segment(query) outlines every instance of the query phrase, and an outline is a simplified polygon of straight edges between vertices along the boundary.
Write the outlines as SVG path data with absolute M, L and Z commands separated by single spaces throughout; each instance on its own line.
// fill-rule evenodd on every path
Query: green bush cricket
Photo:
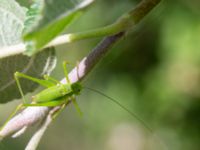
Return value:
M 18 106 L 15 110 L 10 116 L 1 128 L 2 130 L 4 127 L 11 118 L 22 108 L 27 107 L 42 106 L 51 107 L 60 106 L 60 109 L 52 115 L 53 120 L 60 112 L 61 112 L 70 101 L 72 101 L 77 111 L 82 115 L 82 113 L 76 101 L 76 100 L 75 96 L 79 95 L 82 89 L 85 88 L 96 93 L 101 95 L 107 98 L 116 104 L 127 112 L 132 116 L 138 120 L 149 132 L 153 133 L 153 131 L 146 123 L 146 122 L 139 117 L 134 113 L 132 112 L 119 102 L 116 100 L 97 90 L 87 87 L 83 87 L 80 82 L 70 83 L 70 81 L 68 77 L 68 72 L 66 67 L 67 63 L 68 62 L 63 62 L 63 68 L 65 76 L 67 83 L 64 84 L 57 80 L 47 75 L 44 75 L 44 79 L 39 79 L 17 72 L 13 75 L 16 81 L 17 86 L 22 97 L 23 103 Z M 26 100 L 19 81 L 19 78 L 24 78 L 37 83 L 42 86 L 46 88 L 40 92 L 32 97 L 32 103 L 28 103 Z M 154 135 L 157 140 L 162 143 L 156 135 Z
M 37 79 L 18 72 L 15 73 L 15 79 L 21 95 L 22 95 L 23 102 L 23 106 L 56 106 L 68 103 L 69 99 L 70 99 L 74 102 L 76 102 L 75 97 L 75 95 L 79 95 L 82 88 L 81 84 L 79 82 L 73 83 L 71 84 L 69 79 L 68 76 L 68 72 L 66 68 L 66 66 L 67 62 L 63 62 L 63 67 L 65 76 L 67 83 L 65 84 L 63 84 L 58 81 L 47 75 L 44 75 L 44 80 L 40 79 Z M 25 98 L 19 81 L 19 77 L 28 79 L 41 85 L 47 88 L 43 90 L 39 93 L 32 97 L 33 104 L 29 104 L 27 103 Z
M 70 83 L 70 81 L 68 77 L 68 72 L 66 67 L 67 63 L 67 61 L 63 62 L 63 68 L 65 76 L 67 83 L 64 84 L 57 80 L 47 75 L 44 75 L 44 79 L 38 79 L 24 74 L 19 72 L 14 73 L 14 77 L 16 81 L 17 86 L 22 97 L 23 103 L 19 105 L 16 109 L 10 116 L 5 123 L 2 128 L 6 125 L 9 120 L 18 112 L 18 110 L 24 107 L 43 106 L 50 107 L 61 106 L 60 110 L 54 114 L 53 115 L 52 117 L 55 118 L 67 104 L 71 101 L 72 101 L 76 109 L 79 113 L 81 115 L 83 114 L 82 113 L 76 101 L 75 96 L 79 95 L 82 89 L 83 88 L 85 88 L 89 90 L 99 94 L 107 98 L 119 106 L 143 124 L 148 130 L 152 132 L 152 130 L 143 120 L 120 103 L 114 99 L 97 90 L 88 87 L 82 87 L 81 83 L 80 82 Z M 25 98 L 23 91 L 20 84 L 19 78 L 24 78 L 37 83 L 42 86 L 46 88 L 40 92 L 32 97 L 32 103 L 28 103 L 26 99 Z

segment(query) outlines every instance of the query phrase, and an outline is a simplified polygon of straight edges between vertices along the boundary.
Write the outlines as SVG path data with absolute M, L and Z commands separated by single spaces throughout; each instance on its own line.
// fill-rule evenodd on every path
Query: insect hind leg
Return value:
M 25 105 L 26 101 L 21 85 L 19 79 L 20 76 L 21 78 L 23 74 L 22 74 L 18 72 L 17 71 L 14 75 L 15 80 L 20 93 L 22 97 L 23 102 Z
M 3 129 L 10 120 L 17 112 L 23 108 L 23 104 L 19 104 L 16 108 L 10 115 L 6 121 L 0 129 L 1 131 Z
M 44 80 L 42 79 L 38 79 L 27 75 L 19 72 L 15 72 L 14 77 L 18 88 L 22 97 L 23 103 L 26 104 L 26 100 L 24 94 L 20 83 L 19 78 L 24 78 L 31 81 L 36 83 L 42 86 L 46 87 L 50 87 L 56 85 L 55 81 L 56 82 L 60 82 L 55 80 L 54 79 L 54 83 L 53 80 L 52 82 L 53 78 L 49 77 Z

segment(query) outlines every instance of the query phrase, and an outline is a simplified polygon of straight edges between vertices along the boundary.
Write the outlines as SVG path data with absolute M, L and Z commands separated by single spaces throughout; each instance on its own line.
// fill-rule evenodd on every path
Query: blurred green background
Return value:
M 141 118 L 153 129 L 154 133 L 149 132 L 139 121 L 131 116 L 125 111 L 105 98 L 97 94 L 87 90 L 83 90 L 81 95 L 77 98 L 84 115 L 81 119 L 71 104 L 48 129 L 39 146 L 38 150 L 136 150 L 200 150 L 200 84 L 200 0 L 163 0 L 146 18 L 121 41 L 120 41 L 90 74 L 82 84 L 99 90 L 116 99 Z M 111 23 L 122 14 L 137 4 L 140 0 L 96 0 L 96 2 L 81 18 L 76 20 L 66 32 L 81 31 L 106 25 Z M 51 75 L 60 80 L 63 76 L 63 72 L 61 64 L 64 59 L 74 64 L 88 54 L 89 52 L 101 39 L 97 38 L 60 46 L 57 47 L 58 64 L 56 68 Z M 7 139 L 0 143 L 0 149 L 5 150 L 19 150 L 23 149 L 31 136 L 33 128 L 29 132 L 17 139 Z M 5 114 L 10 114 L 18 102 L 17 101 L 1 106 L 1 118 L 5 118 Z M 18 0 L 23 6 L 28 6 L 29 2 L 25 0 Z

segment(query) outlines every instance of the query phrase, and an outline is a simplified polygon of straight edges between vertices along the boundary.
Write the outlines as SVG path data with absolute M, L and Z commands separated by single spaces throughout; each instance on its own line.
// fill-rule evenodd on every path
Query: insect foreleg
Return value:
M 68 63 L 69 62 L 65 61 L 63 63 L 63 68 L 65 76 L 67 83 L 71 83 L 70 82 L 68 75 L 68 71 L 66 66 Z
M 71 97 L 72 102 L 75 107 L 76 111 L 81 115 L 79 116 L 83 116 L 83 114 L 74 96 Z

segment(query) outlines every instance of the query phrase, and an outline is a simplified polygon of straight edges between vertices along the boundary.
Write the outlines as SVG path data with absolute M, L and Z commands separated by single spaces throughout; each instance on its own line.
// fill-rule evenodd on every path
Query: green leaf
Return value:
M 0 59 L 0 103 L 4 103 L 15 99 L 20 98 L 19 90 L 17 88 L 13 76 L 16 71 L 22 72 L 35 77 L 38 78 L 45 74 L 49 74 L 52 70 L 54 68 L 56 59 L 55 58 L 55 52 L 54 48 L 50 48 L 38 54 L 33 57 L 29 57 L 21 55 L 18 55 L 2 59 Z M 3 47 L 20 43 L 21 41 L 21 36 L 24 29 L 24 21 L 26 17 L 26 11 L 27 9 L 22 7 L 17 3 L 13 0 L 0 0 L 0 47 Z M 26 80 L 22 80 L 22 85 L 24 93 L 32 92 L 37 86 L 37 84 L 35 84 L 30 81 Z
M 31 30 L 24 35 L 24 39 L 26 43 L 27 42 L 28 46 L 28 50 L 24 53 L 30 56 L 37 52 L 54 38 L 62 32 L 66 27 L 68 25 L 78 16 L 94 1 L 92 0 L 79 0 L 79 2 L 75 2 L 75 0 L 44 0 L 44 3 L 39 4 L 44 6 L 40 7 L 42 6 L 38 7 L 41 8 L 40 17 L 39 15 L 37 19 L 40 21 L 36 21 Z
M 27 17 L 26 18 L 24 24 L 25 28 L 24 26 L 24 31 L 22 32 L 25 32 L 31 29 L 31 28 L 35 22 L 36 20 L 37 22 L 38 16 L 39 16 L 42 4 L 42 1 L 40 0 L 35 0 L 35 3 L 32 4 L 26 14 Z

